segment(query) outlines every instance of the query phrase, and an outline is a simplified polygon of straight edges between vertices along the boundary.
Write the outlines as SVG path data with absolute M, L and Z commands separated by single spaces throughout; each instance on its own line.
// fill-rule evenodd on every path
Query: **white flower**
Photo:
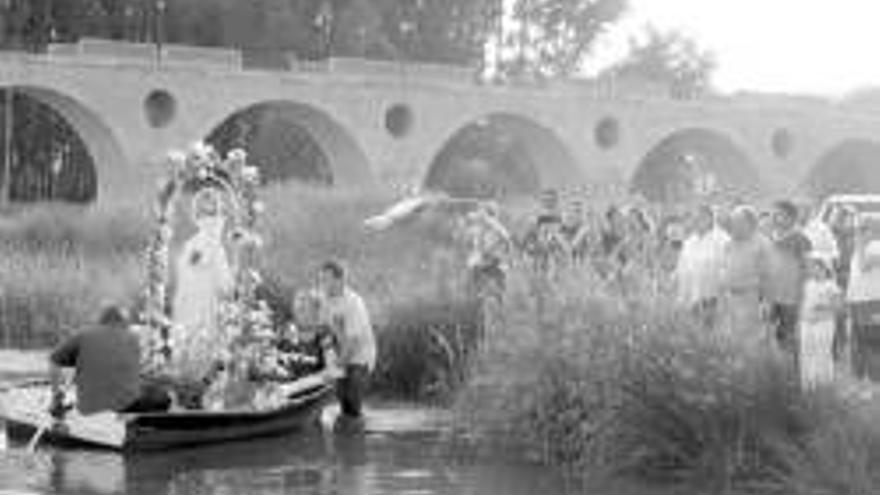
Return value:
M 171 150 L 167 155 L 167 159 L 170 165 L 176 169 L 178 169 L 184 166 L 187 158 L 186 154 L 178 150 Z
M 243 179 L 249 182 L 255 183 L 259 181 L 259 168 L 252 166 L 245 166 L 242 171 L 242 175 Z
M 209 145 L 202 141 L 198 141 L 193 143 L 190 147 L 190 155 L 196 158 L 205 158 L 208 156 L 210 149 Z
M 229 152 L 227 156 L 228 160 L 238 163 L 242 163 L 246 160 L 247 156 L 246 151 L 240 148 L 235 148 Z
M 216 153 L 211 146 L 203 142 L 197 142 L 191 146 L 189 154 L 189 159 L 195 166 L 213 168 L 216 164 Z

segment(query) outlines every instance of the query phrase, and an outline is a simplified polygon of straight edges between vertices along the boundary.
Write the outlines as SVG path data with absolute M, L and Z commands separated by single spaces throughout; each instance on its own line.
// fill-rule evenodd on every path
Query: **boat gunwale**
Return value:
M 216 410 L 180 410 L 161 412 L 133 413 L 119 413 L 120 417 L 128 423 L 133 424 L 137 419 L 182 418 L 207 417 L 214 418 L 237 417 L 252 417 L 269 416 L 297 406 L 312 399 L 331 391 L 333 385 L 327 384 L 320 384 L 296 393 L 293 397 L 288 396 L 283 403 L 279 406 L 262 410 L 238 409 Z
M 91 440 L 56 427 L 64 424 L 59 422 L 46 432 L 47 439 L 60 446 L 74 445 L 118 452 L 160 451 L 186 447 L 246 440 L 248 430 L 255 431 L 251 436 L 255 438 L 268 435 L 275 431 L 290 431 L 303 422 L 296 417 L 296 413 L 311 414 L 328 399 L 333 389 L 332 383 L 321 383 L 289 395 L 280 406 L 259 411 L 249 410 L 229 410 L 221 411 L 189 410 L 148 413 L 120 413 L 115 418 L 125 429 L 124 439 L 120 445 Z M 204 431 L 174 428 L 174 419 L 199 419 L 242 419 L 242 424 L 222 427 L 209 426 Z M 7 423 L 7 427 L 32 431 L 40 426 L 36 423 L 26 418 L 8 414 L 5 410 L 0 410 L 0 417 Z M 179 434 L 201 438 L 186 438 L 178 441 L 142 442 L 152 434 Z M 31 382 L 22 385 L 7 387 L 0 395 L 41 385 L 46 383 Z M 268 431 L 258 432 L 260 427 L 272 422 L 281 423 Z M 147 424 L 140 423 L 141 419 L 146 420 Z M 161 423 L 151 424 L 153 419 Z M 225 431 L 225 435 L 218 434 Z

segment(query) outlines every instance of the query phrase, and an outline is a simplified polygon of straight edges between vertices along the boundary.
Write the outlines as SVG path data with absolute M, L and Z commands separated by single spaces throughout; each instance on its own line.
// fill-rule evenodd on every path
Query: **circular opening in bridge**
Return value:
M 793 150 L 794 144 L 792 135 L 789 130 L 782 128 L 775 131 L 771 139 L 771 145 L 774 155 L 779 158 L 787 158 Z
M 880 141 L 865 139 L 849 139 L 835 146 L 822 156 L 813 167 L 804 184 L 807 193 L 820 198 L 831 194 L 846 193 L 864 194 L 869 193 L 880 193 L 880 170 L 877 166 L 880 161 Z
M 12 203 L 60 202 L 82 204 L 93 202 L 97 195 L 97 174 L 94 159 L 89 150 L 84 139 L 70 121 L 47 102 L 36 96 L 40 92 L 16 88 L 0 88 L 0 191 L 8 195 L 7 199 Z
M 569 152 L 559 138 L 550 130 L 526 117 L 509 114 L 493 114 L 467 124 L 455 133 L 435 156 L 429 169 L 425 182 L 426 188 L 444 191 L 452 195 L 461 197 L 500 198 L 534 194 L 542 187 L 545 178 L 554 183 L 566 176 L 570 181 L 577 180 L 576 168 Z
M 663 202 L 681 202 L 722 197 L 745 198 L 760 192 L 760 185 L 758 173 L 744 152 L 728 137 L 721 133 L 707 129 L 694 128 L 678 131 L 667 137 L 650 150 L 638 166 L 631 183 L 633 191 L 641 194 L 650 201 Z
M 395 104 L 388 109 L 385 114 L 385 128 L 394 138 L 402 138 L 409 134 L 414 124 L 414 115 L 412 109 L 408 106 L 404 104 Z
M 150 92 L 146 97 L 144 101 L 144 110 L 147 121 L 152 128 L 161 128 L 165 127 L 171 123 L 176 115 L 177 107 L 177 103 L 175 98 L 172 94 L 165 90 L 158 89 Z
M 602 149 L 610 149 L 618 144 L 620 137 L 620 128 L 618 120 L 612 117 L 604 117 L 599 121 L 594 130 L 594 139 L 597 145 Z

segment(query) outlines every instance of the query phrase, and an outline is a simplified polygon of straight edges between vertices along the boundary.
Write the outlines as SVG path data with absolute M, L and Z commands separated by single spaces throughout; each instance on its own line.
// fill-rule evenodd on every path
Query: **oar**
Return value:
M 42 438 L 49 429 L 54 425 L 56 420 L 54 417 L 50 417 L 50 419 L 39 426 L 37 430 L 27 445 L 27 453 L 33 453 Z M 66 392 L 70 384 L 68 380 L 65 380 L 61 388 L 63 394 Z M 50 397 L 50 408 L 55 397 L 54 396 Z
M 39 442 L 42 438 L 47 430 L 52 426 L 52 421 L 47 421 L 47 422 L 39 426 L 36 432 L 28 443 L 26 449 L 29 454 L 35 452 L 36 447 Z
M 30 387 L 49 384 L 48 380 L 42 379 L 34 379 L 10 383 L 0 385 L 0 394 L 6 393 L 14 389 Z M 0 451 L 5 451 L 8 447 L 6 433 L 6 426 L 4 418 L 0 418 L 0 439 Z M 5 400 L 0 400 L 0 410 L 5 409 Z

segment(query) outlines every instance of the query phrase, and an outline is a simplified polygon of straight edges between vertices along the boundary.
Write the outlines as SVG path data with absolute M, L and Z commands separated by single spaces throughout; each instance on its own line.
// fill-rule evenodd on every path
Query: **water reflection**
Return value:
M 444 434 L 382 434 L 343 436 L 317 432 L 217 446 L 128 456 L 98 451 L 68 451 L 44 449 L 28 456 L 19 445 L 0 457 L 0 489 L 29 489 L 41 493 L 104 495 L 119 494 L 144 495 L 209 494 L 248 494 L 262 495 L 290 493 L 310 495 L 351 494 L 443 495 L 448 494 L 510 495 L 541 493 L 564 494 L 566 490 L 555 475 L 535 467 L 517 465 L 485 458 L 478 460 L 457 447 Z

